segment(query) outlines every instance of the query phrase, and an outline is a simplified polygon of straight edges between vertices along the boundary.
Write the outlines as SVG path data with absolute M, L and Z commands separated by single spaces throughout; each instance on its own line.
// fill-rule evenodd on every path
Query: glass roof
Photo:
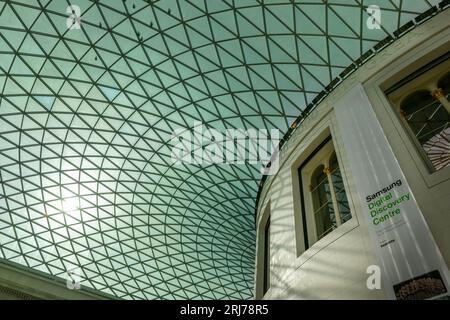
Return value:
M 251 165 L 174 165 L 170 157 L 169 139 L 176 128 L 192 128 L 195 120 L 215 129 L 278 128 L 284 132 L 316 95 L 350 64 L 387 35 L 439 1 L 427 0 L 379 0 L 289 1 L 225 0 L 221 1 L 173 0 L 151 1 L 129 0 L 116 1 L 11 0 L 0 3 L 0 257 L 63 279 L 69 264 L 81 268 L 82 284 L 105 293 L 128 299 L 246 299 L 252 297 L 255 249 L 254 203 L 261 175 L 258 167 Z M 380 5 L 382 12 L 381 29 L 367 29 L 365 6 Z M 69 4 L 80 7 L 80 29 L 68 28 Z

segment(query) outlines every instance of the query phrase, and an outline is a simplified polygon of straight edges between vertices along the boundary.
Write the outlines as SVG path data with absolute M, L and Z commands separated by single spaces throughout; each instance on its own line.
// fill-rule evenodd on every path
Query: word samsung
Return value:
M 402 180 L 398 180 L 392 183 L 388 186 L 377 192 L 375 194 L 369 195 L 366 197 L 366 201 L 369 202 L 370 202 L 375 199 L 381 195 L 386 193 L 388 192 L 395 187 L 400 187 L 402 184 Z
M 175 130 L 171 137 L 171 158 L 174 163 L 179 164 L 196 164 L 200 165 L 219 164 L 246 164 L 261 165 L 261 173 L 265 175 L 273 175 L 278 171 L 279 165 L 279 161 L 278 157 L 280 136 L 279 130 L 275 129 L 269 131 L 265 129 L 250 129 L 246 130 L 240 129 L 227 129 L 224 134 L 215 129 L 206 129 L 201 122 L 194 122 L 193 129 L 180 128 Z

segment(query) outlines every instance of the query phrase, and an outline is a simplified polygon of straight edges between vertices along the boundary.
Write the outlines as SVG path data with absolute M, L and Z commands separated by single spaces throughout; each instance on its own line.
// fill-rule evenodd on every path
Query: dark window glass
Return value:
M 270 286 L 270 217 L 269 217 L 265 227 L 264 238 L 264 273 L 263 288 L 264 294 L 267 292 Z
M 438 88 L 440 88 L 445 92 L 443 93 L 447 95 L 450 94 L 450 72 L 448 73 L 442 77 L 441 78 L 438 83 Z M 448 95 L 447 98 L 448 100 Z
M 419 91 L 410 95 L 402 102 L 401 107 L 407 122 L 413 133 L 422 147 L 425 153 L 436 171 L 450 165 L 450 115 L 440 101 L 434 99 L 429 91 Z M 448 89 L 448 79 L 444 77 L 441 84 Z M 448 90 L 447 92 L 447 100 L 448 98 Z
M 334 190 L 338 207 L 339 213 L 340 213 L 341 223 L 344 223 L 352 218 L 346 194 L 341 173 L 337 159 L 336 154 L 334 152 L 330 159 L 330 167 L 332 170 L 331 176 Z

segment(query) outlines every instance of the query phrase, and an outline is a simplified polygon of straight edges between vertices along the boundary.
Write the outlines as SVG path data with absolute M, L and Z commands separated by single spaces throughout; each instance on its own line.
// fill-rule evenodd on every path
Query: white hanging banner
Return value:
M 402 300 L 411 299 L 434 299 L 449 296 L 448 290 L 450 286 L 450 273 L 426 223 L 396 158 L 381 127 L 361 84 L 353 88 L 341 99 L 334 105 L 338 124 L 343 140 L 345 149 L 363 211 L 382 271 L 382 285 L 389 298 Z

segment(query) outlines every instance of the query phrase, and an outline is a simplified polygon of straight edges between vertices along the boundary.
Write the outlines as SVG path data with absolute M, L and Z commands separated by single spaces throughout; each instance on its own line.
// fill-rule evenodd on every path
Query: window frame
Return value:
M 263 255 L 264 253 L 263 274 L 263 295 L 264 295 L 269 291 L 271 283 L 270 278 L 270 256 L 271 252 L 270 247 L 270 213 L 269 215 L 264 228 L 264 248 Z
M 432 86 L 437 86 L 439 81 L 450 72 L 450 52 L 439 57 L 432 61 L 430 61 L 420 68 L 416 68 L 413 72 L 406 76 L 396 83 L 384 90 L 385 97 L 390 106 L 392 111 L 396 116 L 400 123 L 410 142 L 419 156 L 420 160 L 425 168 L 427 173 L 431 175 L 436 174 L 443 170 L 449 170 L 450 166 L 436 170 L 434 166 L 425 151 L 419 140 L 415 135 L 408 121 L 402 114 L 402 103 L 412 95 L 421 91 L 427 91 L 431 94 L 433 90 Z
M 331 134 L 326 139 L 322 141 L 306 159 L 302 163 L 298 169 L 297 173 L 300 192 L 301 218 L 303 226 L 304 246 L 304 251 L 306 251 L 316 243 L 333 233 L 343 225 L 335 200 L 333 200 L 333 208 L 335 213 L 336 227 L 319 238 L 317 231 L 317 226 L 314 207 L 313 203 L 314 199 L 309 187 L 311 182 L 312 176 L 321 165 L 324 165 L 327 169 L 334 154 L 335 155 L 341 171 L 341 167 L 336 149 Z M 354 215 L 350 208 L 350 212 L 352 217 L 344 222 L 347 222 L 353 219 Z M 304 170 L 308 170 L 305 177 Z M 347 192 L 344 183 L 344 190 Z M 347 201 L 350 201 L 347 195 Z M 335 197 L 333 193 L 331 197 Z M 335 191 L 332 188 L 332 193 Z M 350 202 L 349 207 L 351 208 Z
M 255 263 L 256 265 L 256 274 L 254 288 L 254 295 L 256 299 L 262 299 L 270 292 L 271 286 L 271 273 L 270 256 L 271 252 L 270 247 L 271 246 L 270 239 L 270 234 L 271 216 L 270 212 L 271 204 L 269 199 L 263 207 L 262 214 L 260 219 L 258 223 L 257 232 L 256 255 Z M 269 232 L 269 237 L 268 242 L 266 236 L 266 232 Z M 265 283 L 266 279 L 268 279 L 268 283 Z M 266 229 L 267 226 L 270 229 Z
M 369 77 L 360 79 L 364 89 L 372 105 L 376 115 L 390 143 L 395 155 L 402 166 L 410 164 L 415 167 L 414 171 L 419 173 L 416 179 L 421 178 L 418 189 L 422 183 L 426 189 L 437 188 L 443 183 L 450 181 L 450 167 L 437 171 L 431 172 L 422 157 L 420 150 L 415 144 L 417 140 L 411 137 L 393 103 L 388 97 L 396 87 L 397 89 L 411 73 L 411 70 L 422 73 L 424 68 L 432 63 L 448 52 L 448 48 L 449 42 L 447 33 L 440 31 L 434 36 L 423 40 L 419 45 L 404 51 L 403 47 L 407 47 L 406 44 L 399 44 L 401 55 L 396 55 L 395 61 L 393 60 L 386 64 Z M 387 60 L 391 56 L 386 56 Z

